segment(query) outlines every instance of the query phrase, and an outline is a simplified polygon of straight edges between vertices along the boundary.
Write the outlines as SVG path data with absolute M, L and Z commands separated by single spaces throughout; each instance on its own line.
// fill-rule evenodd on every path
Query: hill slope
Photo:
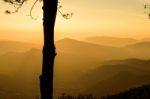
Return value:
M 111 94 L 115 94 L 115 93 L 127 90 L 129 88 L 137 87 L 142 85 L 149 84 L 150 84 L 150 61 L 148 60 L 130 59 L 126 59 L 128 60 L 113 61 L 107 62 L 109 63 L 104 63 L 104 64 L 97 68 L 92 71 L 91 71 L 85 75 L 79 80 L 77 81 L 81 81 L 79 85 L 80 85 L 81 88 L 88 88 L 84 91 L 87 93 L 91 93 L 97 96 L 103 96 Z M 89 80 L 90 78 L 90 82 Z
M 89 37 L 85 39 L 85 41 L 97 44 L 101 45 L 114 46 L 119 47 L 124 46 L 130 44 L 136 43 L 138 41 L 135 39 L 125 38 L 113 37 L 101 36 L 98 36 L 94 37 Z
M 119 75 L 116 74 L 120 73 L 124 73 L 131 77 L 136 78 L 135 81 L 142 79 L 138 76 L 145 75 L 148 76 L 147 74 L 149 71 L 149 60 L 132 59 L 113 61 L 102 62 L 102 61 L 107 60 L 122 59 L 135 57 L 134 54 L 129 51 L 128 48 L 122 48 L 103 46 L 95 44 L 88 43 L 67 38 L 67 39 L 60 40 L 56 42 L 57 52 L 58 54 L 55 59 L 55 88 L 57 92 L 55 93 L 70 92 L 74 92 L 75 89 L 76 93 L 81 88 L 80 86 L 89 92 L 99 85 L 101 85 L 102 81 L 106 82 L 105 85 L 109 84 L 110 80 L 113 82 L 113 77 L 117 79 Z M 35 48 L 33 48 L 25 52 L 15 52 L 11 51 L 4 54 L 0 56 L 0 74 L 10 76 L 14 79 L 17 79 L 19 81 L 25 82 L 25 85 L 19 84 L 23 86 L 29 86 L 27 87 L 21 87 L 23 88 L 27 88 L 32 86 L 33 90 L 34 89 L 38 92 L 38 91 L 37 87 L 39 83 L 38 76 L 40 75 L 42 59 L 42 51 Z M 33 83 L 35 85 L 34 88 L 33 89 Z M 145 55 L 149 54 L 150 53 L 145 53 Z M 27 90 L 29 89 L 24 89 Z
M 24 52 L 30 50 L 32 48 L 41 48 L 41 46 L 36 44 L 28 43 L 13 41 L 0 41 L 0 55 L 4 54 L 8 52 Z

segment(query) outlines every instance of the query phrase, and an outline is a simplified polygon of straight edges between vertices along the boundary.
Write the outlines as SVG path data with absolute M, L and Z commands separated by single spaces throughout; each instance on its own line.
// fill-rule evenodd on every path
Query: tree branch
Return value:
M 150 18 L 150 5 L 144 5 L 145 13 L 148 14 L 149 20 Z
M 24 3 L 25 2 L 28 0 L 4 0 L 4 2 L 8 3 L 13 5 L 15 9 L 14 11 L 6 10 L 5 13 L 8 14 L 16 13 L 20 10 Z M 68 19 L 72 18 L 73 14 L 74 13 L 64 13 L 61 11 L 62 7 L 62 5 L 58 5 L 58 11 L 61 15 L 63 18 Z M 32 14 L 32 12 L 35 6 L 38 1 L 44 1 L 42 0 L 35 0 L 30 10 L 30 14 L 27 16 L 29 16 L 33 19 L 36 20 L 38 17 L 35 18 Z M 59 2 L 58 2 L 59 4 L 61 3 Z

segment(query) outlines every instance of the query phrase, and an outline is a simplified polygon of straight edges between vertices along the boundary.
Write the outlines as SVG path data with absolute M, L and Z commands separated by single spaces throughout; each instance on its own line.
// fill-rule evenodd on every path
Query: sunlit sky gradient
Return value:
M 150 36 L 150 21 L 145 13 L 143 8 L 145 3 L 146 3 L 150 0 L 62 0 L 60 1 L 63 6 L 62 12 L 73 12 L 74 14 L 72 19 L 66 20 L 61 17 L 59 13 L 58 14 L 56 23 L 55 34 L 55 40 L 60 39 L 65 37 L 69 37 L 77 39 L 82 39 L 89 36 L 108 36 L 125 37 L 138 38 L 136 39 L 149 38 Z M 38 3 L 33 11 L 33 14 L 35 17 L 38 16 L 38 20 L 33 20 L 29 17 L 27 16 L 29 12 L 31 5 L 32 7 L 33 0 L 29 0 L 23 7 L 20 11 L 19 13 L 8 15 L 4 14 L 4 10 L 10 9 L 14 8 L 0 0 L 0 40 L 14 40 L 19 41 L 32 42 L 37 43 L 42 42 L 43 38 L 42 27 L 42 3 Z

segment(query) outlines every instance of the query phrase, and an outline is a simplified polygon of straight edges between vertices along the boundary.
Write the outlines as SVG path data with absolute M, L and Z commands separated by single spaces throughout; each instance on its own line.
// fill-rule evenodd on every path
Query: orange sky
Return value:
M 63 9 L 64 12 L 73 12 L 74 14 L 73 18 L 69 20 L 66 20 L 61 17 L 59 13 L 58 14 L 56 24 L 55 33 L 55 37 L 56 39 L 60 39 L 65 37 L 69 37 L 78 39 L 82 38 L 82 39 L 88 36 L 111 36 L 124 37 L 141 38 L 150 37 L 150 21 L 147 17 L 147 16 L 144 12 L 143 6 L 148 1 L 140 0 L 62 0 L 61 2 L 64 8 Z M 4 3 L 0 0 L 0 8 L 1 6 L 0 13 L 0 40 L 12 40 L 30 42 L 36 42 L 34 43 L 42 42 L 43 35 L 42 32 L 42 13 L 41 6 L 42 8 L 42 3 L 38 3 L 35 8 L 33 12 L 34 16 L 38 16 L 38 20 L 33 20 L 29 17 L 27 16 L 29 12 L 32 2 L 30 1 L 26 3 L 20 11 L 19 13 L 10 15 L 5 15 L 4 12 L 7 9 L 13 9 L 9 5 Z

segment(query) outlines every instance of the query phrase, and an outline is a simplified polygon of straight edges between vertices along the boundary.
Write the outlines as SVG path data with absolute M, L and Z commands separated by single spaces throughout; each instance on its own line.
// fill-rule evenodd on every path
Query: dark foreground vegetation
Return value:
M 59 97 L 57 98 L 60 99 L 95 99 L 97 98 L 92 95 L 81 95 L 83 94 L 76 96 L 74 96 L 63 94 Z
M 64 94 L 63 94 L 59 97 L 57 98 L 60 99 L 150 99 L 150 85 L 146 85 L 141 87 L 131 89 L 125 92 L 119 93 L 111 96 L 107 96 L 102 98 L 97 98 L 92 95 L 84 95 L 72 96 Z
M 130 89 L 129 91 L 124 92 L 114 95 L 102 98 L 103 99 L 150 99 L 150 85 L 146 85 L 148 86 L 137 87 L 139 88 Z

